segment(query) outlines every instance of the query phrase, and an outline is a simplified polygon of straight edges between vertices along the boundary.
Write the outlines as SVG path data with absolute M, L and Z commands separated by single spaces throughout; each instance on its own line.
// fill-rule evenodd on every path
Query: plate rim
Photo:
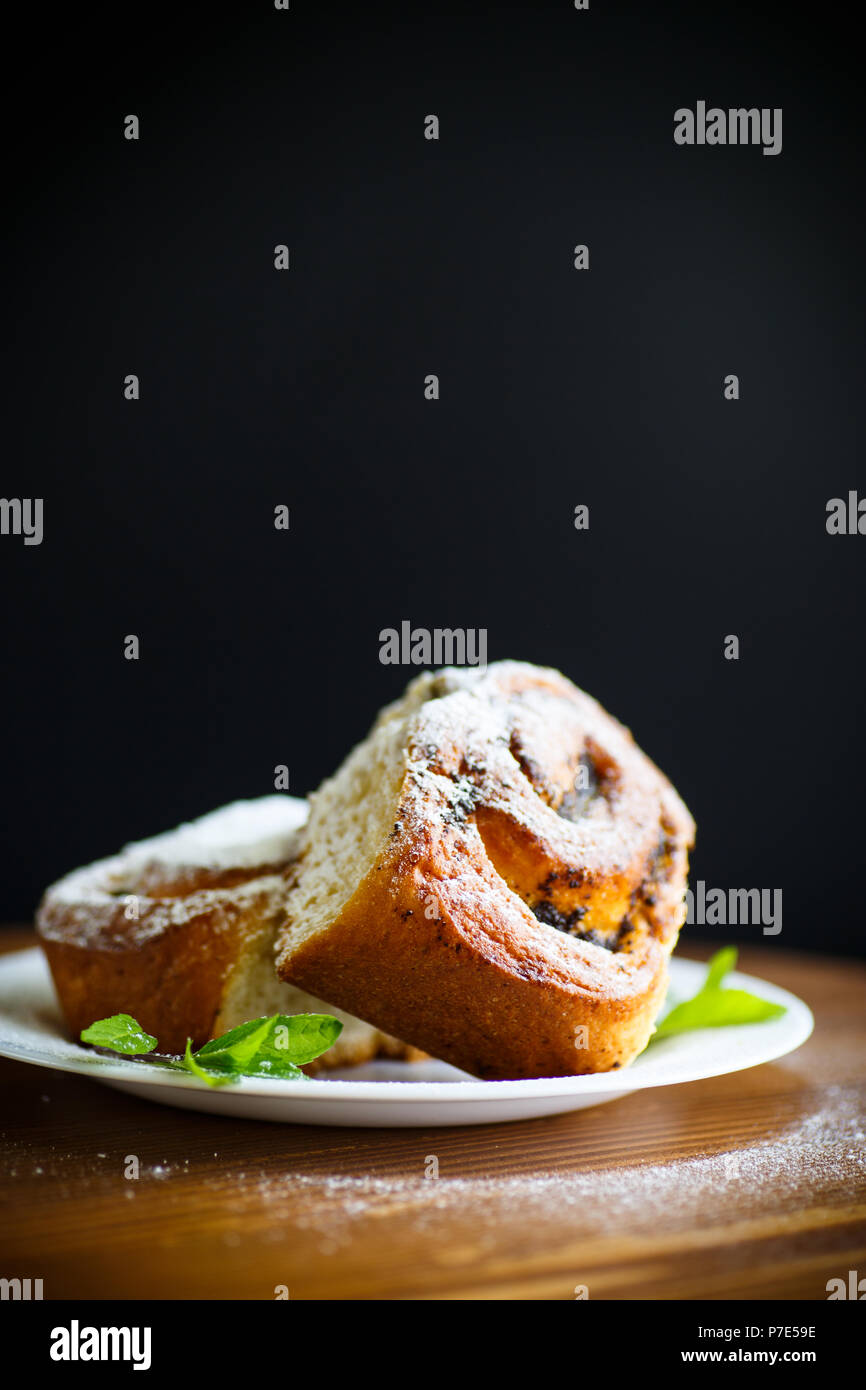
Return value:
M 746 1070 L 786 1056 L 807 1041 L 814 1028 L 814 1017 L 807 1003 L 783 987 L 736 970 L 728 978 L 732 986 L 748 990 L 787 1007 L 785 1018 L 765 1023 L 735 1025 L 724 1032 L 761 1029 L 768 1045 L 741 1058 L 731 1049 L 721 1069 L 718 1061 L 678 1075 L 648 1075 L 632 1067 L 610 1072 L 568 1076 L 494 1080 L 475 1078 L 455 1081 L 318 1079 L 293 1081 L 276 1078 L 241 1078 L 228 1088 L 210 1088 L 190 1076 L 154 1070 L 141 1075 L 145 1063 L 104 1058 L 69 1040 L 66 1045 L 81 1055 L 43 1057 L 2 1037 L 3 1014 L 0 1010 L 0 1056 L 51 1070 L 68 1072 L 99 1081 L 122 1081 L 143 1090 L 168 1087 L 201 1094 L 279 1099 L 317 1103 L 340 1100 L 378 1104 L 435 1102 L 477 1104 L 481 1101 L 535 1099 L 629 1092 L 702 1080 Z M 39 945 L 0 956 L 0 984 L 9 968 L 48 967 Z M 676 955 L 670 964 L 699 968 L 707 963 Z M 700 1029 L 694 1035 L 724 1031 L 720 1029 Z

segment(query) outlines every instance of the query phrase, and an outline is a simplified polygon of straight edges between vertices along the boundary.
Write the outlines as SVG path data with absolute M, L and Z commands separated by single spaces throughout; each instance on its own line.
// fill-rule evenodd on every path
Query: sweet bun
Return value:
M 507 661 L 486 669 L 425 673 L 410 684 L 403 698 L 383 711 L 370 734 L 313 797 L 277 943 L 281 978 L 361 1013 L 375 1025 L 479 1077 L 517 1078 L 598 1072 L 625 1066 L 646 1046 L 667 985 L 667 962 L 685 915 L 684 890 L 695 823 L 670 783 L 603 707 L 555 671 Z
M 127 846 L 120 854 L 71 873 L 47 890 L 37 914 L 37 927 L 63 1011 L 73 1036 L 97 1019 L 126 1012 L 157 1038 L 161 1052 L 182 1053 L 189 1036 L 195 1047 L 248 1019 L 274 1013 L 325 1012 L 335 1014 L 345 1025 L 336 1045 L 307 1071 L 364 1062 L 377 1055 L 408 1056 L 413 1052 L 364 1022 L 277 978 L 274 965 L 274 940 L 307 809 L 304 801 L 277 795 L 235 803 L 169 833 Z

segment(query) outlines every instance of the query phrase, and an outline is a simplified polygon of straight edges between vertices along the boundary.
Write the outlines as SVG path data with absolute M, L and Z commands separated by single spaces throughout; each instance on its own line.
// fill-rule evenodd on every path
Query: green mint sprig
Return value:
M 278 1015 L 248 1021 L 193 1051 L 189 1038 L 183 1057 L 155 1056 L 152 1061 L 175 1070 L 188 1072 L 212 1086 L 224 1085 L 244 1076 L 300 1080 L 308 1079 L 300 1068 L 329 1049 L 342 1031 L 342 1024 L 333 1016 L 316 1014 Z M 127 1014 L 119 1014 L 94 1023 L 80 1033 L 81 1042 L 129 1056 L 141 1056 L 153 1053 L 157 1046 L 157 1039 L 143 1030 L 136 1020 Z
M 709 961 L 707 976 L 703 985 L 694 997 L 675 1006 L 657 1026 L 651 1041 L 689 1030 L 704 1028 L 761 1022 L 782 1016 L 786 1011 L 784 1006 L 770 1002 L 747 991 L 723 987 L 724 978 L 736 967 L 737 949 L 729 946 L 717 952 Z
M 157 1047 L 157 1039 L 142 1029 L 135 1019 L 126 1014 L 119 1014 L 95 1022 L 88 1028 L 82 1031 L 80 1036 L 82 1041 L 91 1045 L 109 1049 L 125 1055 L 140 1055 L 152 1052 Z

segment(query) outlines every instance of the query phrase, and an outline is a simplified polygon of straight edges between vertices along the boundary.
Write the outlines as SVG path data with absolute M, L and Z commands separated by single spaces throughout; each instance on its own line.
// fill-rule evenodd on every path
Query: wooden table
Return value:
M 866 1062 L 864 1058 L 866 968 L 860 963 L 788 953 L 774 948 L 742 949 L 740 966 L 801 994 L 816 1012 L 816 1033 L 798 1052 L 776 1063 L 713 1080 L 636 1093 L 594 1110 L 513 1124 L 432 1130 L 345 1130 L 232 1121 L 148 1104 L 79 1077 L 0 1060 L 0 1276 L 43 1277 L 45 1298 L 274 1298 L 276 1289 L 294 1299 L 444 1298 L 572 1299 L 585 1288 L 590 1299 L 826 1299 L 826 1280 L 866 1269 Z M 6 949 L 33 944 L 31 934 L 21 931 L 0 936 Z M 138 1181 L 123 1177 L 129 1154 L 141 1162 Z M 424 1177 L 432 1155 L 438 1159 L 439 1178 Z M 708 954 L 684 940 L 682 955 Z

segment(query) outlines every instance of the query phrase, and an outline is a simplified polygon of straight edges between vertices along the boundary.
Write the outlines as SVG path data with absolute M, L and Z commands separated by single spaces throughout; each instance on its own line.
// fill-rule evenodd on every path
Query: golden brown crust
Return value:
M 220 851 L 215 862 L 196 863 L 188 831 L 227 815 L 235 826 L 238 808 L 256 822 L 256 809 L 272 799 L 225 808 L 179 833 L 128 847 L 125 852 L 69 874 L 46 892 L 37 915 L 37 928 L 69 1030 L 75 1038 L 96 1019 L 127 1012 L 158 1039 L 159 1051 L 180 1054 L 190 1037 L 195 1048 L 243 1020 L 237 1010 L 252 997 L 254 1012 L 323 1012 L 331 1007 L 278 983 L 273 962 L 273 939 L 284 912 L 287 879 L 290 875 L 298 836 L 288 814 L 282 855 L 251 863 L 249 845 L 241 863 L 232 863 L 231 851 Z M 331 1050 L 304 1070 L 314 1071 L 366 1062 L 379 1054 L 413 1059 L 417 1052 L 355 1019 L 345 1018 L 343 1033 Z M 265 981 L 263 991 L 232 987 L 250 970 L 259 970 Z M 298 825 L 306 812 L 302 803 L 292 803 Z M 193 853 L 177 859 L 178 846 Z
M 188 1038 L 198 1047 L 212 1037 L 229 978 L 244 950 L 254 948 L 262 934 L 272 934 L 279 910 L 270 891 L 247 893 L 240 901 L 228 891 L 214 894 L 209 905 L 191 906 L 187 914 L 150 937 L 140 930 L 141 917 L 135 924 L 124 918 L 121 904 L 99 930 L 81 939 L 78 926 L 48 891 L 36 920 L 63 1012 L 74 1037 L 96 1020 L 123 1012 L 137 1019 L 144 1029 L 158 1038 L 161 1052 L 183 1053 Z M 159 900 L 145 900 L 138 905 L 146 920 Z
M 333 999 L 344 1009 L 363 1008 L 371 1022 L 474 1074 L 487 1078 L 530 1077 L 602 1071 L 626 1065 L 644 1048 L 665 993 L 668 957 L 684 917 L 688 849 L 693 841 L 694 821 L 668 781 L 637 747 L 628 732 L 560 674 L 516 663 L 500 663 L 483 674 L 443 673 L 410 687 L 405 736 L 406 766 L 389 833 L 379 847 L 374 863 L 326 929 L 310 934 L 294 928 L 292 913 L 300 890 L 289 895 L 289 923 L 280 936 L 279 971 L 284 978 Z M 315 808 L 308 833 L 316 835 Z

